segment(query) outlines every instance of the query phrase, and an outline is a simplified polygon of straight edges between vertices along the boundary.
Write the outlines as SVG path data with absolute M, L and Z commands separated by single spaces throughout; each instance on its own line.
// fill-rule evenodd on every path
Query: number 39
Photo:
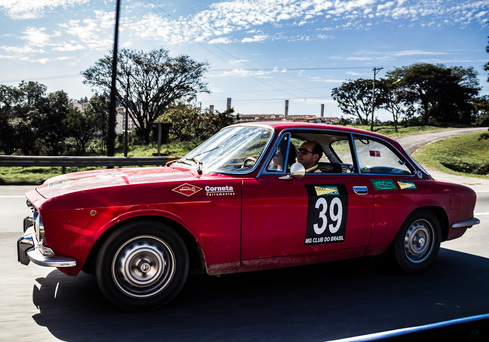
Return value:
M 326 216 L 328 207 L 328 203 L 324 197 L 320 197 L 316 202 L 315 207 L 316 209 L 320 209 L 319 215 L 319 219 L 321 219 L 321 226 L 316 223 L 313 226 L 314 232 L 319 235 L 323 233 L 328 227 L 330 233 L 333 234 L 337 232 L 341 226 L 343 210 L 341 201 L 338 197 L 334 197 L 330 203 L 329 212 L 329 217 L 333 223 L 328 224 L 328 217 Z

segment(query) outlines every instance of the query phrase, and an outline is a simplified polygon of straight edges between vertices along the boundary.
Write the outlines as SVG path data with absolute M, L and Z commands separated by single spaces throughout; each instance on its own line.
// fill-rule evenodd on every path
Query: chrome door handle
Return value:
M 353 186 L 353 188 L 354 192 L 358 195 L 367 195 L 368 193 L 368 187 L 366 186 Z

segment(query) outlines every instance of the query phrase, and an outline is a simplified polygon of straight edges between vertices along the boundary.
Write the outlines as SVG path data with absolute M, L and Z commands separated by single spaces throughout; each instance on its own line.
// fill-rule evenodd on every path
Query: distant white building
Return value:
M 117 107 L 116 110 L 116 125 L 115 130 L 117 134 L 123 132 L 125 129 L 125 108 L 123 107 Z M 73 106 L 82 112 L 86 112 L 85 111 L 88 105 L 88 103 L 72 102 Z M 133 122 L 129 116 L 128 125 L 128 131 L 134 130 L 135 126 Z M 130 111 L 129 114 L 130 116 Z

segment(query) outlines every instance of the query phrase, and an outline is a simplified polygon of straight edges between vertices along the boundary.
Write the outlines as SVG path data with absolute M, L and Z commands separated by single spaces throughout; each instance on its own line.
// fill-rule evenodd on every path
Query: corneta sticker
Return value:
M 327 243 L 344 242 L 346 230 L 348 211 L 348 193 L 344 184 L 337 184 L 333 185 L 305 185 L 308 196 L 308 207 L 306 233 L 305 238 L 304 245 L 326 244 Z
M 189 197 L 193 195 L 202 190 L 200 187 L 186 183 L 185 183 L 171 190 L 173 191 L 186 196 Z
M 205 188 L 206 192 L 206 196 L 224 196 L 235 195 L 233 186 L 206 186 Z

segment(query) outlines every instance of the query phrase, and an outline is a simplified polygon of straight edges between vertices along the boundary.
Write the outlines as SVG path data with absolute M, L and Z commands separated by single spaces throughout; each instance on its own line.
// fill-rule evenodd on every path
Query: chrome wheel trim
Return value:
M 430 222 L 423 219 L 414 221 L 407 230 L 404 239 L 404 252 L 409 261 L 413 263 L 420 263 L 426 260 L 432 254 L 434 239 L 434 229 Z
M 125 242 L 117 251 L 114 256 L 111 269 L 113 279 L 118 289 L 127 295 L 134 298 L 147 298 L 152 297 L 158 294 L 168 287 L 175 275 L 175 255 L 171 247 L 163 240 L 154 236 L 139 236 Z

